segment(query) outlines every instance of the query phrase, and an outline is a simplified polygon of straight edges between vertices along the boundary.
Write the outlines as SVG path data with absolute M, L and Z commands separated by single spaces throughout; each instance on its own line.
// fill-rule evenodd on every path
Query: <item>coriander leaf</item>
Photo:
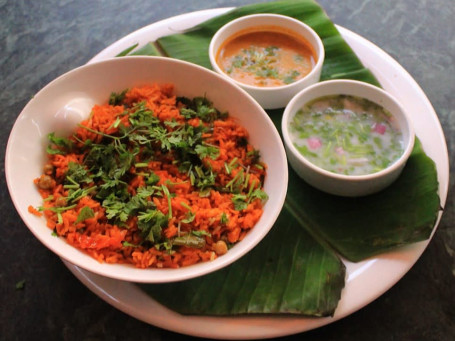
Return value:
M 152 171 L 148 176 L 145 181 L 147 185 L 155 185 L 159 182 L 160 178 L 157 174 Z
M 294 70 L 285 75 L 283 81 L 285 84 L 289 84 L 295 82 L 296 78 L 301 75 L 300 74 L 298 71 Z
M 182 137 L 181 135 L 177 135 L 173 134 L 175 135 L 171 135 L 168 139 L 169 144 L 171 145 L 178 146 L 182 141 Z
M 180 113 L 186 120 L 197 117 L 197 112 L 189 108 L 182 108 L 180 109 Z
M 127 190 L 128 184 L 122 180 L 116 179 L 111 179 L 106 176 L 103 173 L 101 181 L 105 182 L 100 185 L 100 189 L 96 195 L 97 199 L 103 200 L 107 198 L 112 194 L 116 196 L 121 200 L 127 200 L 130 196 Z
M 201 190 L 201 192 L 208 191 L 215 185 L 215 177 L 214 173 L 210 170 L 205 170 L 203 167 L 199 166 L 195 166 L 194 169 L 189 172 L 190 178 L 191 183 Z
M 257 198 L 258 199 L 263 200 L 267 200 L 268 198 L 268 197 L 267 193 L 262 190 L 258 188 L 259 189 L 254 190 L 249 196 L 249 201 L 250 201 Z
M 109 104 L 112 105 L 121 105 L 123 101 L 128 90 L 129 89 L 126 89 L 119 93 L 112 92 L 109 98 Z
M 199 157 L 202 159 L 206 157 L 209 157 L 214 160 L 219 156 L 219 148 L 218 148 L 215 146 L 208 145 L 204 145 L 200 144 L 202 145 L 197 145 L 195 148 L 195 150 Z
M 200 237 L 205 236 L 209 236 L 210 238 L 211 234 L 210 233 L 204 230 L 196 230 L 198 231 L 192 230 L 190 233 L 196 236 Z
M 153 111 L 147 108 L 145 102 L 140 102 L 134 105 L 129 116 L 129 120 L 133 127 L 150 127 L 159 123 L 159 119 L 155 116 L 154 117 Z
M 229 222 L 228 218 L 225 212 L 223 212 L 220 219 L 220 223 L 225 225 L 226 224 Z
M 71 151 L 73 147 L 73 142 L 67 138 L 61 137 L 56 137 L 54 132 L 47 134 L 48 139 L 50 143 L 46 150 L 48 154 L 62 154 L 64 155 Z
M 180 109 L 180 114 L 186 118 L 186 119 L 197 118 L 201 119 L 204 122 L 210 123 L 219 118 L 223 118 L 228 115 L 225 113 L 220 113 L 207 98 L 203 97 L 196 97 L 191 100 L 191 99 L 180 97 L 176 99 L 181 103 L 186 105 Z
M 127 241 L 123 241 L 122 244 L 125 247 L 133 247 L 135 248 L 140 246 L 141 245 L 134 244 Z
M 137 194 L 133 196 L 132 196 L 130 200 L 125 204 L 124 209 L 125 214 L 126 214 L 130 217 L 136 214 L 138 211 L 147 209 L 148 207 L 148 202 L 144 196 Z
M 158 210 L 150 209 L 142 213 L 141 211 L 138 215 L 138 227 L 142 232 L 144 239 L 154 243 L 160 242 L 162 238 L 162 228 L 168 225 L 168 217 Z
M 175 128 L 180 126 L 180 123 L 176 121 L 175 120 L 174 118 L 172 121 L 164 121 L 164 123 L 165 125 L 170 127 L 171 128 Z
M 142 186 L 137 188 L 137 196 L 141 198 L 146 198 L 150 197 L 155 193 L 156 189 L 152 186 L 148 186 L 144 187 Z
M 73 162 L 69 162 L 68 165 L 68 170 L 66 174 L 67 179 L 72 179 L 69 181 L 74 183 L 74 182 L 79 184 L 82 183 L 90 183 L 93 181 L 87 170 L 85 169 L 83 165 Z
M 234 204 L 234 208 L 238 211 L 240 211 L 247 208 L 248 205 L 247 200 L 247 196 L 243 194 L 234 194 L 231 200 Z
M 75 224 L 77 224 L 87 219 L 94 217 L 95 215 L 94 211 L 89 207 L 88 206 L 84 206 L 80 211 L 77 218 L 75 222 Z
M 128 218 L 128 215 L 125 208 L 126 204 L 123 199 L 117 198 L 113 192 L 107 198 L 103 200 L 102 205 L 105 210 L 107 219 L 111 220 L 114 219 L 115 221 L 126 222 Z

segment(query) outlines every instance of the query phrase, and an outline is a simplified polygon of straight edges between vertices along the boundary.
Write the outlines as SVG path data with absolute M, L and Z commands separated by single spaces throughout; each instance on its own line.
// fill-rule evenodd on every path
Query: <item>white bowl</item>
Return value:
M 328 193 L 343 196 L 353 197 L 369 195 L 380 191 L 388 186 L 397 179 L 405 165 L 413 149 L 415 138 L 414 130 L 409 117 L 398 101 L 388 93 L 378 87 L 362 82 L 351 80 L 332 80 L 318 83 L 303 90 L 290 101 L 284 112 L 282 119 L 282 133 L 289 162 L 298 175 L 311 185 Z M 292 143 L 289 131 L 289 125 L 297 111 L 310 101 L 319 97 L 339 94 L 351 95 L 367 99 L 381 106 L 390 112 L 402 133 L 403 139 L 403 152 L 400 158 L 386 168 L 378 172 L 365 175 L 346 175 L 333 173 L 316 166 L 305 158 Z
M 302 22 L 290 17 L 276 14 L 257 14 L 241 17 L 232 21 L 220 28 L 212 38 L 209 48 L 209 56 L 213 69 L 217 72 L 230 79 L 245 90 L 256 99 L 263 108 L 270 109 L 283 108 L 296 93 L 308 86 L 319 81 L 325 55 L 324 47 L 320 38 L 312 28 Z M 266 29 L 269 27 L 278 27 L 285 32 L 290 31 L 303 38 L 310 43 L 316 53 L 317 59 L 316 63 L 309 74 L 295 82 L 285 85 L 273 87 L 262 87 L 245 84 L 231 78 L 221 69 L 216 60 L 219 49 L 226 40 L 245 30 L 250 29 L 257 28 L 257 30 Z
M 33 234 L 48 248 L 64 259 L 82 268 L 107 277 L 135 282 L 168 282 L 192 278 L 217 270 L 235 261 L 254 247 L 268 232 L 274 223 L 283 205 L 287 188 L 287 163 L 284 147 L 275 126 L 265 112 L 252 97 L 229 81 L 210 70 L 185 62 L 169 58 L 137 56 L 117 58 L 83 66 L 61 76 L 47 85 L 33 97 L 20 114 L 12 129 L 8 142 L 5 161 L 6 178 L 12 200 L 22 219 Z M 28 212 L 29 205 L 37 207 L 42 205 L 42 200 L 32 180 L 42 175 L 42 168 L 46 159 L 47 134 L 55 131 L 58 136 L 69 135 L 79 122 L 88 116 L 93 105 L 106 102 L 111 92 L 118 92 L 129 87 L 152 83 L 173 83 L 178 96 L 194 97 L 205 95 L 221 112 L 226 111 L 250 132 L 250 143 L 261 151 L 262 160 L 269 166 L 263 189 L 269 194 L 262 217 L 246 237 L 225 254 L 212 261 L 175 269 L 141 269 L 128 265 L 100 263 L 90 256 L 66 243 L 63 239 L 52 236 L 44 218 L 37 217 Z

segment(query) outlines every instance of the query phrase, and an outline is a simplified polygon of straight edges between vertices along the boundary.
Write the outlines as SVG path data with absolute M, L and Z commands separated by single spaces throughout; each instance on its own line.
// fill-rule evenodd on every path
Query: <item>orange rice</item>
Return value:
M 73 246 L 86 252 L 100 262 L 115 263 L 128 263 L 140 268 L 175 268 L 212 260 L 220 256 L 216 251 L 215 243 L 222 240 L 230 247 L 243 239 L 259 220 L 263 211 L 263 200 L 254 197 L 243 209 L 237 210 L 233 202 L 234 193 L 218 189 L 226 188 L 242 172 L 249 175 L 245 178 L 245 194 L 248 190 L 261 189 L 266 173 L 266 165 L 248 156 L 255 150 L 247 141 L 249 133 L 230 116 L 207 123 L 196 117 L 188 119 L 182 116 L 181 111 L 185 106 L 173 93 L 173 85 L 151 85 L 133 88 L 127 91 L 121 105 L 102 104 L 94 106 L 89 117 L 80 124 L 69 139 L 73 144 L 73 150 L 65 154 L 48 154 L 48 161 L 41 177 L 50 176 L 52 181 L 45 186 L 40 186 L 40 178 L 34 180 L 43 199 L 43 206 L 38 210 L 30 206 L 29 212 L 46 218 L 47 226 Z M 126 108 L 141 102 L 162 122 L 171 121 L 196 127 L 202 125 L 211 127 L 203 135 L 204 143 L 216 147 L 219 152 L 216 158 L 206 157 L 201 160 L 204 168 L 215 173 L 215 183 L 204 196 L 191 182 L 188 172 L 181 172 L 170 153 L 164 153 L 158 148 L 152 160 L 148 160 L 145 168 L 138 169 L 133 165 L 144 162 L 139 152 L 135 157 L 135 162 L 128 171 L 127 191 L 132 197 L 145 185 L 144 170 L 153 172 L 160 178 L 155 186 L 166 186 L 171 196 L 152 195 L 146 199 L 168 218 L 167 223 L 161 230 L 162 241 L 171 241 L 192 231 L 204 232 L 201 237 L 205 240 L 204 247 L 174 246 L 170 249 L 163 249 L 147 241 L 138 227 L 138 216 L 130 216 L 122 227 L 107 218 L 105 209 L 94 191 L 82 197 L 69 208 L 57 213 L 52 209 L 60 206 L 59 201 L 70 195 L 64 183 L 70 163 L 83 164 L 88 152 L 84 147 L 85 142 L 102 143 L 103 134 L 120 135 L 119 127 L 130 127 L 130 114 Z M 79 214 L 88 207 L 94 215 L 78 221 Z M 184 222 L 190 211 L 194 216 L 191 222 Z M 101 184 L 87 183 L 87 187 Z

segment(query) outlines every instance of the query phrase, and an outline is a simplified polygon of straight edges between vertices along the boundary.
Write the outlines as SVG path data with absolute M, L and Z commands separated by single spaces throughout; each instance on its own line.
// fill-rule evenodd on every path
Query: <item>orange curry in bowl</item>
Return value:
M 245 84 L 262 87 L 273 87 L 286 85 L 297 81 L 310 73 L 317 61 L 316 53 L 311 45 L 302 37 L 291 31 L 272 26 L 250 28 L 232 36 L 223 43 L 217 53 L 216 60 L 221 69 L 232 78 L 237 81 Z

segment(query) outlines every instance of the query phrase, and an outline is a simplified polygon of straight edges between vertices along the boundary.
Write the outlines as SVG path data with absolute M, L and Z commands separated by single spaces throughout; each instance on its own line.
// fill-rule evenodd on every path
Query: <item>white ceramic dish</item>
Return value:
M 324 46 L 320 38 L 312 28 L 305 24 L 293 18 L 286 16 L 274 14 L 255 14 L 241 17 L 230 22 L 219 29 L 212 39 L 209 48 L 209 56 L 213 69 L 237 84 L 254 97 L 263 108 L 268 109 L 284 108 L 292 97 L 298 92 L 304 88 L 319 81 L 325 56 Z M 220 48 L 226 40 L 246 30 L 257 30 L 269 27 L 277 27 L 283 30 L 283 32 L 290 31 L 294 36 L 299 36 L 306 40 L 312 47 L 317 57 L 316 63 L 310 73 L 304 77 L 292 83 L 286 85 L 275 87 L 264 87 L 249 85 L 230 78 L 221 68 L 216 60 Z
M 159 304 L 147 295 L 134 283 L 110 279 L 84 270 L 72 264 L 65 262 L 70 271 L 85 285 L 98 296 L 116 308 L 144 322 L 179 333 L 215 339 L 257 339 L 278 337 L 303 332 L 332 323 L 349 315 L 365 306 L 380 296 L 389 289 L 406 274 L 419 258 L 429 243 L 429 240 L 400 248 L 358 263 L 344 262 L 346 266 L 346 285 L 334 316 L 325 318 L 285 317 L 274 316 L 228 317 L 183 316 Z M 362 37 L 342 27 L 337 26 L 341 34 L 364 64 L 373 71 L 385 90 L 393 94 L 403 105 L 406 109 L 412 111 L 414 116 L 414 128 L 426 152 L 435 162 L 437 167 L 441 205 L 445 206 L 449 181 L 449 166 L 446 142 L 437 115 L 425 94 L 408 72 L 396 61 L 381 49 Z M 99 53 L 90 62 L 98 61 L 114 56 L 135 43 L 143 45 L 162 36 L 189 28 L 199 23 L 226 12 L 230 8 L 220 8 L 185 14 L 154 23 L 126 36 Z
M 284 203 L 287 187 L 287 163 L 284 148 L 278 133 L 270 118 L 251 96 L 214 72 L 196 65 L 170 58 L 137 56 L 135 57 L 115 58 L 83 66 L 61 76 L 42 89 L 26 106 L 18 118 L 11 132 L 6 152 L 5 165 L 7 183 L 13 202 L 21 217 L 34 235 L 47 247 L 61 257 L 82 268 L 107 277 L 135 282 L 155 283 L 176 281 L 200 276 L 219 269 L 235 261 L 254 247 L 267 233 L 273 225 Z M 46 158 L 47 134 L 53 132 L 60 136 L 68 136 L 78 123 L 89 115 L 94 104 L 101 104 L 107 101 L 111 92 L 119 92 L 127 88 L 152 83 L 166 84 L 171 82 L 177 95 L 191 98 L 204 95 L 213 102 L 214 106 L 222 112 L 226 111 L 248 130 L 250 143 L 261 151 L 261 158 L 269 166 L 263 189 L 270 196 L 265 204 L 263 214 L 253 229 L 238 243 L 224 255 L 214 260 L 176 269 L 140 269 L 131 265 L 99 263 L 98 261 L 68 244 L 62 239 L 52 236 L 44 218 L 36 217 L 28 212 L 28 206 L 38 207 L 42 205 L 42 200 L 32 180 L 41 175 Z
M 331 80 L 318 83 L 308 87 L 297 94 L 287 105 L 282 118 L 282 133 L 289 162 L 298 175 L 310 184 L 323 191 L 336 195 L 351 197 L 363 196 L 375 193 L 385 188 L 399 177 L 413 149 L 415 137 L 414 130 L 410 117 L 399 102 L 387 92 L 375 86 L 362 82 L 351 80 Z M 388 167 L 378 172 L 364 175 L 348 175 L 333 173 L 315 165 L 301 154 L 291 139 L 290 128 L 290 123 L 297 112 L 307 103 L 318 98 L 332 95 L 349 95 L 367 99 L 381 106 L 391 114 L 391 121 L 402 134 L 403 144 L 403 151 L 400 157 Z

